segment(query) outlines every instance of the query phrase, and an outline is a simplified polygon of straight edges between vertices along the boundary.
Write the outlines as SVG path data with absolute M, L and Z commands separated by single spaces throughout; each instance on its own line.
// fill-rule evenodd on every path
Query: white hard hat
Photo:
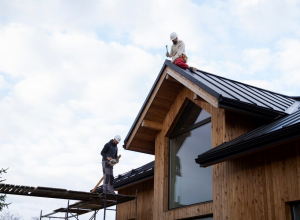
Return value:
M 170 40 L 173 41 L 174 39 L 178 37 L 177 33 L 173 32 L 170 34 Z
M 113 138 L 119 143 L 121 140 L 121 139 L 120 135 L 117 135 Z

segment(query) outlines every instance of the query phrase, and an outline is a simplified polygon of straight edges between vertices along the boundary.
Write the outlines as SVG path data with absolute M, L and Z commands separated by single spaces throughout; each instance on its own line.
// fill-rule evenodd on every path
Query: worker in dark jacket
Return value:
M 103 156 L 102 160 L 103 174 L 104 177 L 103 190 L 107 189 L 108 193 L 115 194 L 114 191 L 114 183 L 113 166 L 110 164 L 108 162 L 113 159 L 116 159 L 118 163 L 117 155 L 118 151 L 118 149 L 117 144 L 121 141 L 121 137 L 118 135 L 117 134 L 114 138 L 107 143 L 105 145 L 101 152 L 102 157 Z

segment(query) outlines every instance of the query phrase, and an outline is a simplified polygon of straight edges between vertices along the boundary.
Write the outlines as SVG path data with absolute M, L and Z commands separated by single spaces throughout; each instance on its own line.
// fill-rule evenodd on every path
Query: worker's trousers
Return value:
M 102 161 L 103 172 L 104 180 L 103 187 L 103 191 L 104 193 L 106 188 L 107 190 L 107 192 L 110 193 L 114 193 L 114 181 L 113 170 L 113 166 L 112 166 L 106 162 L 108 161 Z
M 182 68 L 187 69 L 188 67 L 188 65 L 184 62 L 183 58 L 180 57 L 178 58 L 174 61 L 174 64 Z

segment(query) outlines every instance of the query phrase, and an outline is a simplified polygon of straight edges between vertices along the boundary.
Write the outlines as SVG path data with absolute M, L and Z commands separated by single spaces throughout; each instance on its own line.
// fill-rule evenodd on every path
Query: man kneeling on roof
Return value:
M 171 62 L 180 67 L 184 69 L 189 69 L 190 71 L 195 73 L 197 68 L 186 65 L 188 57 L 185 55 L 185 45 L 183 41 L 178 39 L 178 37 L 177 33 L 173 32 L 172 32 L 170 36 L 170 40 L 174 43 L 173 44 L 171 48 L 171 52 L 169 53 L 168 51 L 166 54 L 167 57 L 171 57 L 172 59 L 172 61 Z
M 106 188 L 108 193 L 115 194 L 114 189 L 114 182 L 113 167 L 109 162 L 113 159 L 114 159 L 118 162 L 119 162 L 117 157 L 118 149 L 117 145 L 121 140 L 121 139 L 120 135 L 116 135 L 114 138 L 107 143 L 105 145 L 101 152 L 102 157 L 103 155 L 102 162 L 103 171 L 104 181 L 103 186 L 103 190 L 104 192 Z

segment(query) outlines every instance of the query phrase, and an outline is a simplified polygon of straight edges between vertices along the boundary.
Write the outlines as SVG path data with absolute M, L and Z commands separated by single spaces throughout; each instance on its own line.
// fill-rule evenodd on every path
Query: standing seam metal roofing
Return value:
M 124 148 L 126 148 L 126 143 L 141 114 L 166 66 L 171 68 L 190 81 L 194 83 L 219 100 L 219 107 L 230 109 L 272 119 L 275 119 L 291 113 L 300 106 L 300 102 L 288 96 L 262 89 L 239 82 L 198 70 L 194 74 L 188 70 L 184 70 L 173 64 L 170 61 L 166 60 L 141 109 L 124 141 Z
M 127 172 L 119 175 L 115 177 L 114 186 L 116 189 L 138 181 L 140 181 L 154 176 L 154 165 L 155 161 L 153 161 L 151 162 L 146 164 L 142 166 Z M 97 193 L 101 193 L 103 190 L 103 184 L 96 189 L 96 190 Z
M 241 154 L 266 147 L 270 145 L 294 138 L 300 137 L 300 109 L 294 113 L 286 116 L 274 122 L 264 125 L 237 138 L 229 142 L 226 142 L 214 148 L 199 155 L 196 162 L 203 166 L 211 165 L 217 161 L 221 161 L 225 159 L 229 159 L 239 155 L 237 154 Z

